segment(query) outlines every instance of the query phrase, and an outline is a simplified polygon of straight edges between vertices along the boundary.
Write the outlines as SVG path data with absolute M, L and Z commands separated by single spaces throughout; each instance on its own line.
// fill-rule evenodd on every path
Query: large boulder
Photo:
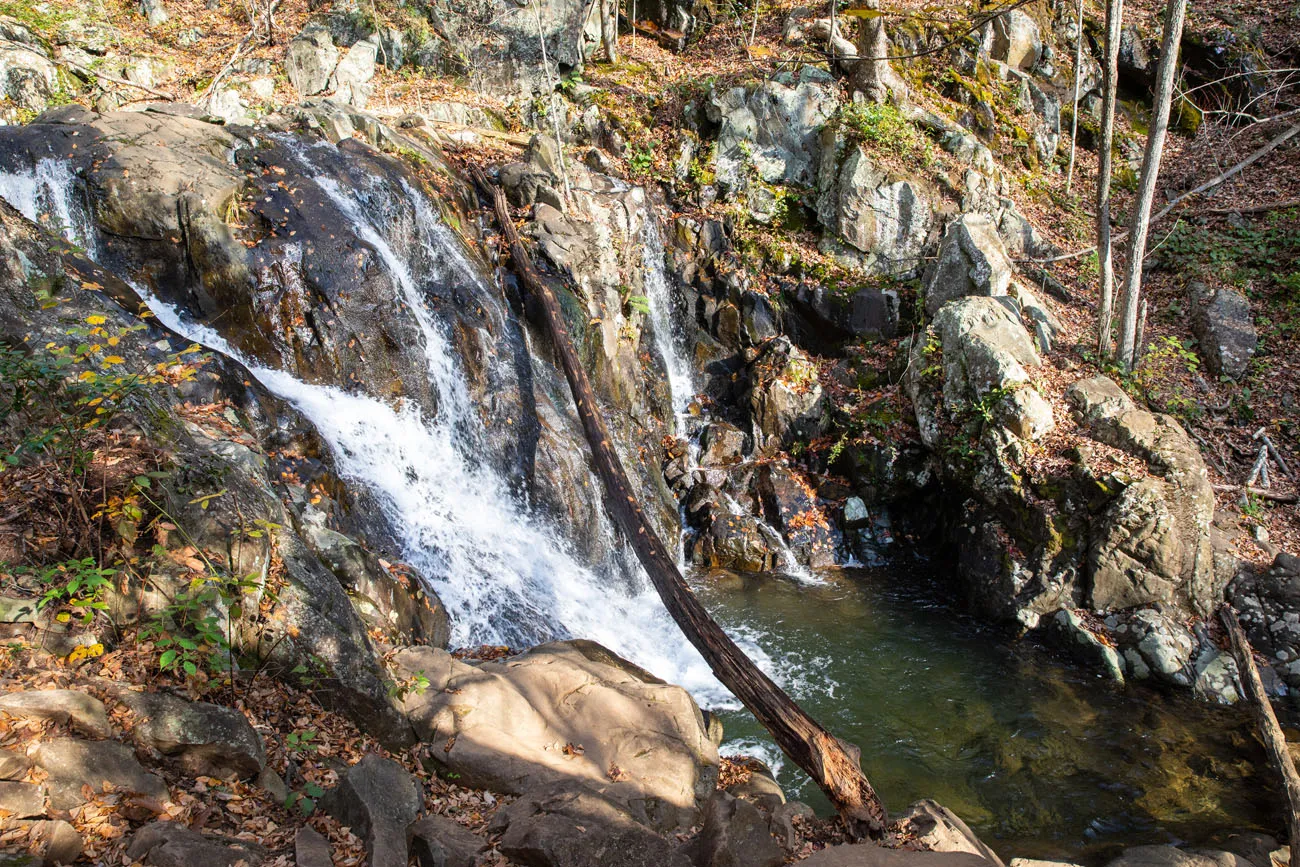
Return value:
M 434 648 L 410 648 L 396 655 L 394 664 L 399 681 L 422 676 L 429 683 L 423 690 L 406 692 L 403 705 L 422 740 L 439 746 L 432 759 L 470 784 L 513 795 L 563 779 L 613 787 L 623 801 L 633 804 L 660 826 L 671 828 L 693 819 L 699 803 L 713 791 L 719 759 L 698 706 L 682 688 L 665 683 L 590 641 L 567 641 L 543 645 L 505 661 L 470 665 Z
M 828 414 L 816 363 L 783 336 L 766 342 L 749 370 L 749 406 L 756 446 L 760 448 L 772 441 L 786 447 L 799 438 L 812 438 L 824 432 L 828 423 Z
M 785 854 L 769 832 L 767 821 L 755 806 L 725 792 L 717 792 L 706 802 L 703 812 L 703 823 L 698 836 L 683 848 L 695 867 L 778 867 L 785 861 Z
M 374 77 L 378 47 L 376 41 L 362 40 L 353 44 L 335 67 L 330 78 L 329 84 L 335 92 L 331 99 L 359 108 L 364 108 L 373 89 L 370 81 Z
M 933 317 L 949 301 L 968 296 L 1002 296 L 1007 294 L 1014 269 L 992 219 L 984 214 L 966 214 L 951 222 L 944 231 L 937 258 L 927 269 L 923 278 L 922 293 L 927 312 Z
M 502 834 L 499 850 L 514 861 L 533 867 L 688 867 L 691 863 L 674 845 L 642 824 L 623 802 L 601 791 L 567 781 L 528 791 L 515 802 L 498 813 L 489 827 L 489 832 Z
M 368 864 L 372 867 L 405 867 L 408 863 L 407 830 L 423 807 L 423 798 L 419 783 L 414 777 L 394 761 L 369 753 L 342 775 L 338 785 L 324 795 L 319 804 L 321 809 L 351 829 L 365 841 Z
M 126 688 L 113 689 L 114 696 L 131 711 L 135 719 L 129 731 L 138 747 L 175 759 L 189 774 L 225 778 L 251 778 L 259 774 L 265 766 L 265 752 L 261 738 L 240 711 L 204 702 L 191 702 L 163 693 L 149 693 Z
M 209 867 L 257 867 L 265 857 L 264 849 L 256 844 L 231 838 L 205 835 L 179 823 L 158 821 L 140 828 L 133 836 L 126 853 L 134 862 L 141 862 L 152 867 L 189 867 L 200 864 Z
M 290 81 L 301 97 L 307 97 L 326 91 L 339 60 L 339 52 L 333 41 L 329 28 L 319 23 L 310 23 L 290 41 L 286 51 L 285 68 Z
M 862 254 L 862 264 L 872 273 L 898 273 L 919 269 L 936 229 L 937 192 L 923 181 L 889 172 L 872 161 L 861 145 L 851 145 L 837 168 L 832 159 L 824 157 L 819 173 L 819 221 L 841 243 Z
M 752 174 L 766 184 L 793 184 L 810 187 L 817 177 L 821 128 L 834 114 L 838 106 L 834 78 L 824 71 L 805 65 L 797 73 L 781 72 L 757 85 L 740 86 L 713 93 L 706 108 L 710 120 L 720 125 L 713 165 L 718 183 L 729 191 L 741 191 L 749 186 Z
M 39 43 L 33 38 L 29 43 L 17 42 L 7 40 L 0 44 L 0 92 L 12 105 L 25 112 L 39 112 L 45 109 L 54 95 L 60 90 L 59 68 L 53 63 Z M 14 116 L 10 121 L 18 122 L 21 118 Z
M 408 851 L 420 867 L 475 867 L 479 855 L 490 847 L 488 842 L 452 819 L 439 815 L 430 815 L 411 824 L 407 829 Z
M 1089 552 L 1089 571 L 1092 577 L 1091 601 L 1094 608 L 1129 607 L 1150 602 L 1170 602 L 1207 614 L 1219 600 L 1226 578 L 1215 567 L 1210 531 L 1215 501 L 1204 461 L 1197 446 L 1174 418 L 1139 409 L 1114 382 L 1101 376 L 1074 383 L 1066 392 L 1084 431 L 1095 439 L 1138 456 L 1147 463 L 1152 474 L 1129 485 L 1107 507 L 1095 529 Z
M 1028 70 L 1036 66 L 1043 55 L 1044 47 L 1041 31 L 1036 21 L 1024 10 L 1014 9 L 995 17 L 982 31 L 983 43 L 982 48 L 986 49 L 992 58 L 1017 69 Z
M 1225 286 L 1210 290 L 1205 284 L 1193 282 L 1188 288 L 1193 308 L 1192 327 L 1197 337 L 1201 356 L 1212 374 L 1238 380 L 1245 374 L 1258 345 L 1258 338 L 1249 301 L 1239 290 Z

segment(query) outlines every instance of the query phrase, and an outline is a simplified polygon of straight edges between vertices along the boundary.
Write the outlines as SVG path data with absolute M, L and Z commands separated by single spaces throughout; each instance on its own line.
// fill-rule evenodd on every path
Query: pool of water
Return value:
M 1098 861 L 1122 846 L 1149 842 L 1206 841 L 1224 829 L 1255 828 L 1277 833 L 1282 829 L 1277 790 L 1245 709 L 1218 707 L 1141 687 L 1119 688 L 1027 641 L 1016 641 L 953 610 L 929 568 L 835 571 L 814 585 L 773 576 L 697 575 L 691 580 L 706 606 L 729 625 L 764 636 L 763 647 L 786 666 L 785 681 L 802 705 L 826 727 L 862 748 L 864 769 L 891 811 L 900 811 L 918 798 L 933 798 L 956 812 L 1003 856 Z M 722 713 L 726 736 L 723 753 L 756 750 L 777 759 L 780 755 L 747 711 Z M 785 761 L 777 774 L 787 793 L 828 812 L 830 806 L 803 774 Z

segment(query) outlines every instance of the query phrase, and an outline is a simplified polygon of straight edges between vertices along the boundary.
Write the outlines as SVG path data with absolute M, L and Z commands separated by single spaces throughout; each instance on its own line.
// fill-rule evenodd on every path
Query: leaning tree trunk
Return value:
M 1105 43 L 1106 64 L 1103 73 L 1103 100 L 1097 186 L 1097 254 L 1100 283 L 1100 297 L 1098 323 L 1098 357 L 1103 360 L 1110 356 L 1114 299 L 1114 278 L 1112 250 L 1110 197 L 1115 114 L 1118 80 L 1118 58 L 1123 5 L 1122 0 L 1107 0 Z
M 1126 266 L 1124 302 L 1119 357 L 1126 369 L 1132 369 L 1139 349 L 1136 345 L 1138 311 L 1139 311 L 1143 261 L 1145 257 L 1150 217 L 1167 130 L 1178 63 L 1179 48 L 1186 10 L 1186 0 L 1169 0 L 1157 78 L 1153 118 L 1146 146 L 1137 196 L 1130 222 L 1130 239 Z
M 496 214 L 520 280 L 539 305 L 575 401 L 611 513 L 633 547 L 669 613 L 710 666 L 717 678 L 747 707 L 791 760 L 814 780 L 839 811 L 853 837 L 881 835 L 888 817 L 883 804 L 860 768 L 858 748 L 836 738 L 817 723 L 747 657 L 713 619 L 686 584 L 672 554 L 667 550 L 638 504 L 623 467 L 612 446 L 610 436 L 586 374 L 578 358 L 557 299 L 536 270 L 514 227 L 503 191 L 475 171 L 475 180 L 492 194 Z
M 869 101 L 880 104 L 892 99 L 899 104 L 906 102 L 907 86 L 891 65 L 889 58 L 889 43 L 884 16 L 879 14 L 869 14 L 863 17 L 859 25 L 857 48 L 858 60 L 853 70 L 850 89 L 864 94 Z M 874 13 L 879 13 L 879 0 L 867 0 L 864 8 Z

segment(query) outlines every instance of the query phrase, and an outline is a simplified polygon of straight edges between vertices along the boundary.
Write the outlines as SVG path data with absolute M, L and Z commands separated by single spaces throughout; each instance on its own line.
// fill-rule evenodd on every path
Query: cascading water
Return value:
M 688 407 L 694 396 L 694 379 L 690 363 L 687 358 L 683 335 L 674 317 L 670 283 L 664 268 L 665 256 L 656 213 L 649 207 L 642 234 L 642 254 L 646 299 L 656 347 L 664 364 L 669 384 L 673 411 L 677 424 L 677 435 L 684 436 Z
M 71 243 L 79 245 L 93 256 L 96 248 L 94 230 L 75 198 L 76 188 L 72 170 L 67 163 L 53 158 L 41 158 L 30 172 L 0 172 L 0 196 L 28 219 L 56 231 Z
M 418 191 L 377 182 L 362 190 L 346 189 L 336 180 L 321 173 L 312 179 L 353 224 L 351 228 L 373 248 L 401 294 L 422 335 L 430 380 L 439 395 L 436 415 L 427 415 L 410 403 L 393 407 L 372 397 L 305 382 L 242 357 L 223 336 L 208 327 L 186 320 L 175 308 L 137 287 L 160 322 L 182 335 L 244 365 L 261 384 L 304 414 L 330 446 L 338 473 L 349 482 L 365 485 L 380 503 L 401 545 L 404 558 L 426 576 L 450 613 L 455 644 L 493 643 L 521 647 L 569 636 L 593 639 L 692 692 L 702 704 L 721 708 L 736 704 L 673 623 L 644 575 L 600 575 L 578 564 L 556 533 L 511 495 L 505 479 L 478 458 L 484 431 L 468 393 L 455 351 L 424 300 L 430 287 L 453 276 L 481 282 L 455 238 Z M 71 172 L 45 170 L 39 175 L 0 175 L 0 194 L 31 219 L 56 215 L 65 227 L 83 225 Z M 742 627 L 735 636 L 767 672 L 785 681 L 793 668 L 773 661 L 754 643 L 755 634 Z M 389 240 L 391 223 L 403 219 L 416 243 L 401 251 Z

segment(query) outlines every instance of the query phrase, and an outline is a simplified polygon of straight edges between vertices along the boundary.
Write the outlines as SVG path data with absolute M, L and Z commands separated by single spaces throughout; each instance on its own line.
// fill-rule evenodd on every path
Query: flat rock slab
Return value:
M 170 797 L 167 787 L 159 777 L 145 771 L 129 748 L 114 741 L 93 742 L 67 738 L 47 741 L 39 746 L 34 756 L 36 763 L 50 774 L 47 784 L 50 807 L 60 810 L 70 810 L 85 802 L 81 788 L 87 785 L 96 792 L 102 791 L 105 782 L 115 788 L 147 797 L 160 805 Z
M 800 863 L 805 867 L 990 867 L 991 862 L 979 856 L 963 852 L 937 852 L 888 849 L 869 843 L 833 846 L 815 853 Z
M 255 867 L 264 859 L 264 850 L 257 845 L 243 841 L 220 837 L 209 837 L 178 824 L 169 822 L 155 822 L 143 827 L 135 833 L 127 850 L 127 855 L 152 867 Z
M 62 724 L 69 723 L 79 732 L 93 738 L 107 738 L 112 734 L 105 707 L 102 702 L 80 691 L 56 689 L 52 690 L 30 690 L 0 695 L 0 711 L 17 718 L 47 720 Z
M 297 832 L 295 839 L 295 859 L 297 867 L 333 867 L 332 851 L 328 839 L 309 826 L 305 826 Z
M 132 711 L 137 719 L 130 732 L 137 745 L 176 759 L 188 773 L 225 779 L 256 777 L 265 765 L 265 753 L 261 738 L 240 711 L 204 702 L 191 702 L 163 693 L 145 693 L 120 688 L 113 696 Z
M 40 785 L 18 782 L 0 782 L 0 809 L 6 812 L 10 817 L 20 819 L 45 816 L 45 793 Z

